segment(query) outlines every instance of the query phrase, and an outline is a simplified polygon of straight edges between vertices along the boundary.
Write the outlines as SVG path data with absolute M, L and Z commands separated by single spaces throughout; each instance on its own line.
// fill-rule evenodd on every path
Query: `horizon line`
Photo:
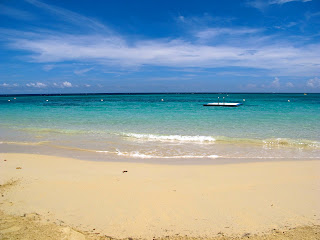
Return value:
M 19 96 L 17 95 L 24 96 L 49 96 L 70 95 L 146 95 L 167 94 L 320 94 L 320 92 L 136 92 L 132 93 L 128 92 L 121 92 L 117 93 L 26 93 L 6 94 L 0 94 L 0 97 L 11 96 Z

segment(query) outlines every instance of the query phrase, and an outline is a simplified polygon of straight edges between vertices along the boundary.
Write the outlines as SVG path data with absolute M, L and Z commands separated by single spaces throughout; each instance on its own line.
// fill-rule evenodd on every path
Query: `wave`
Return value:
M 316 157 L 312 156 L 312 157 L 307 156 L 303 157 L 283 156 L 230 156 L 208 155 L 175 155 L 171 156 L 155 155 L 142 153 L 138 151 L 127 152 L 123 152 L 117 149 L 115 152 L 111 151 L 95 151 L 98 153 L 102 153 L 115 154 L 119 156 L 128 157 L 147 159 L 199 159 L 199 158 L 203 159 L 205 158 L 214 159 L 218 158 L 223 159 L 289 159 L 287 158 L 294 159 L 320 159 L 320 157 Z
M 221 158 L 230 159 L 320 159 L 320 157 L 308 156 L 301 157 L 289 156 L 291 157 L 285 156 L 239 156 L 221 156 Z
M 245 144 L 261 145 L 261 146 L 273 148 L 271 147 L 290 147 L 305 148 L 320 149 L 320 142 L 304 139 L 279 138 L 258 139 L 238 138 L 225 137 L 221 136 L 222 137 L 217 136 L 219 137 L 216 137 L 216 143 Z
M 46 145 L 55 148 L 68 150 L 75 151 L 92 152 L 101 153 L 114 154 L 120 156 L 138 158 L 143 158 L 147 159 L 156 158 L 175 159 L 180 158 L 217 158 L 220 156 L 216 155 L 210 155 L 206 156 L 206 155 L 201 156 L 193 155 L 164 156 L 158 155 L 154 155 L 141 153 L 138 151 L 127 152 L 123 152 L 117 149 L 114 151 L 98 150 L 82 148 L 67 146 L 52 144 L 52 143 L 48 141 L 36 142 L 22 142 L 6 141 L 2 141 L 0 144 L 7 144 L 20 145 L 31 146 Z
M 211 154 L 207 151 L 195 152 L 191 153 L 183 152 L 174 154 L 170 154 L 162 152 L 157 152 L 157 153 L 145 151 L 136 150 L 126 151 L 125 149 L 121 150 L 115 148 L 111 150 L 102 150 L 76 147 L 51 144 L 53 143 L 48 141 L 36 142 L 20 142 L 6 141 L 2 141 L 0 144 L 8 144 L 28 146 L 40 146 L 44 145 L 50 147 L 58 149 L 62 149 L 70 151 L 74 151 L 89 152 L 99 154 L 105 154 L 108 156 L 116 156 L 129 158 L 152 159 L 218 159 L 216 158 L 223 159 L 288 159 L 286 158 L 295 159 L 320 159 L 320 157 L 315 155 L 318 151 L 313 151 L 312 156 L 308 155 L 310 154 L 304 155 L 295 156 L 289 155 L 291 156 L 281 154 L 276 156 L 270 152 L 257 153 L 252 156 L 249 151 L 243 156 L 235 151 L 230 154 L 226 152 L 219 152 L 219 155 Z M 286 146 L 287 142 L 279 139 L 276 141 L 270 141 L 273 143 L 278 141 Z M 270 156 L 270 153 L 273 155 L 274 156 Z
M 263 143 L 268 146 L 289 146 L 294 147 L 320 149 L 320 142 L 303 139 L 297 139 L 279 138 L 275 138 L 273 139 L 269 139 L 263 140 Z
M 147 159 L 154 158 L 162 158 L 169 159 L 186 158 L 219 158 L 219 156 L 217 155 L 204 155 L 200 156 L 192 155 L 184 155 L 168 156 L 154 155 L 141 153 L 138 151 L 127 152 L 123 152 L 117 149 L 115 152 L 109 151 L 95 151 L 98 153 L 108 153 L 115 154 L 119 156 L 131 157 L 138 158 L 149 158 Z
M 139 151 L 127 152 L 122 152 L 118 150 L 117 150 L 116 154 L 119 156 L 123 156 L 139 158 L 161 158 L 170 159 L 187 158 L 219 158 L 219 156 L 217 155 L 204 155 L 200 156 L 190 155 L 185 155 L 167 156 L 155 155 L 140 153 Z
M 182 135 L 166 135 L 148 134 L 126 133 L 122 133 L 121 135 L 127 138 L 131 139 L 135 139 L 143 141 L 151 141 L 170 142 L 187 143 L 210 144 L 245 144 L 256 145 L 266 147 L 292 147 L 303 148 L 320 149 L 320 142 L 304 139 L 277 138 L 259 139 L 251 138 L 253 139 L 247 138 L 237 138 L 221 136 L 202 136 L 198 135 L 194 136 Z
M 122 136 L 127 137 L 143 140 L 150 141 L 157 141 L 176 142 L 185 142 L 206 143 L 210 142 L 212 143 L 216 141 L 216 139 L 210 136 L 196 136 L 176 135 L 166 135 L 146 134 L 126 133 L 123 133 Z

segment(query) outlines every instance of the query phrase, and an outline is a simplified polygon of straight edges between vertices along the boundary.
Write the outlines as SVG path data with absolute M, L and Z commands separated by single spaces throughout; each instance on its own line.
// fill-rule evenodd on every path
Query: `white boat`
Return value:
M 241 103 L 231 103 L 219 102 L 217 103 L 209 103 L 202 105 L 205 106 L 209 106 L 224 107 L 237 107 L 243 104 Z

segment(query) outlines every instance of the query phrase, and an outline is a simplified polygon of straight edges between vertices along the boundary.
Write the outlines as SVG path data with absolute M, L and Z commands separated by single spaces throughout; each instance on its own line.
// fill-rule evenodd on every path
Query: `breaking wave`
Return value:
M 217 155 L 203 155 L 199 156 L 191 155 L 184 155 L 168 156 L 154 155 L 141 153 L 138 151 L 126 152 L 122 152 L 118 150 L 117 150 L 116 154 L 119 156 L 124 156 L 138 158 L 149 158 L 147 159 L 154 158 L 160 158 L 171 159 L 188 158 L 219 158 L 219 156 Z
M 156 141 L 175 142 L 181 142 L 208 143 L 212 143 L 216 141 L 216 139 L 210 136 L 195 136 L 175 135 L 166 135 L 146 134 L 126 133 L 121 134 L 125 137 L 133 138 L 142 140 L 151 141 Z
M 123 133 L 120 135 L 131 140 L 150 141 L 168 142 L 187 143 L 210 144 L 249 144 L 258 145 L 266 147 L 292 147 L 303 148 L 320 149 L 320 141 L 315 141 L 304 139 L 277 138 L 259 139 L 251 138 L 237 138 L 221 136 L 204 136 L 196 135 L 198 136 L 178 135 L 167 135 L 147 134 L 127 133 Z

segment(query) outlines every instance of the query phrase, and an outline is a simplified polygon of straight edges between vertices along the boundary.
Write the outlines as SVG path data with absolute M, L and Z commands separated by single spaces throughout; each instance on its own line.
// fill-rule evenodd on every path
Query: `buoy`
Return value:
M 10 102 L 12 100 L 7 100 Z
M 290 102 L 290 100 L 287 101 Z
M 245 101 L 245 99 L 242 100 Z
M 103 99 L 100 100 L 103 101 Z
M 49 101 L 47 100 L 46 100 L 47 102 Z
M 164 101 L 164 99 L 161 99 L 161 101 Z
M 16 99 L 15 97 L 14 99 Z

